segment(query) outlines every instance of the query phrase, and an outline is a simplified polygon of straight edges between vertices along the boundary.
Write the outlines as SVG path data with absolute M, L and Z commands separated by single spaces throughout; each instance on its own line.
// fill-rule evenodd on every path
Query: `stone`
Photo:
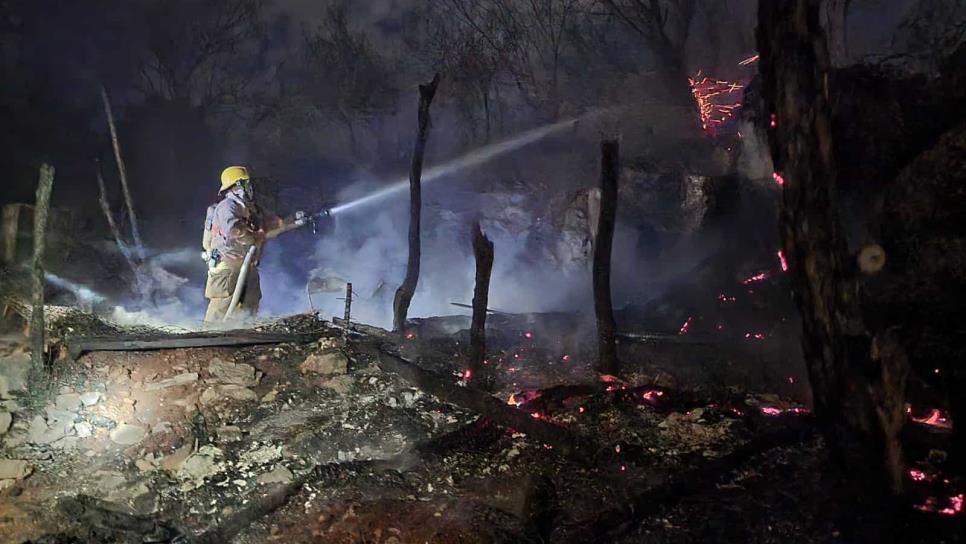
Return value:
M 13 487 L 16 485 L 16 480 L 10 479 L 6 479 L 4 480 L 0 480 L 0 492 Z
M 219 443 L 224 443 L 237 442 L 242 440 L 243 436 L 242 430 L 238 427 L 233 425 L 229 425 L 225 426 L 222 426 L 216 429 L 217 438 Z
M 283 465 L 277 464 L 273 470 L 262 474 L 257 477 L 257 482 L 260 484 L 270 484 L 279 483 L 283 484 L 290 483 L 294 477 L 293 473 Z
M 340 376 L 336 376 L 321 383 L 322 387 L 329 389 L 340 395 L 344 396 L 348 394 L 354 381 L 352 377 L 348 375 L 342 375 Z
M 146 436 L 146 428 L 137 425 L 121 424 L 110 432 L 110 440 L 116 444 L 123 445 L 131 445 L 139 443 Z
M 216 358 L 209 363 L 208 369 L 213 378 L 213 381 L 218 383 L 238 385 L 248 387 L 256 386 L 259 380 L 254 367 L 247 364 L 237 364 L 221 360 Z
M 44 445 L 50 444 L 63 438 L 73 431 L 73 421 L 65 419 L 47 421 L 42 415 L 37 415 L 31 421 L 28 431 L 28 441 L 33 444 Z
M 7 412 L 0 412 L 0 435 L 6 434 L 9 430 L 12 424 L 12 415 Z
M 69 411 L 78 411 L 83 405 L 80 394 L 74 393 L 67 393 L 65 394 L 61 394 L 56 397 L 55 406 L 58 410 Z
M 74 429 L 78 438 L 85 438 L 89 437 L 93 435 L 93 427 L 89 422 L 83 421 L 74 424 Z
M 92 425 L 99 428 L 109 429 L 113 429 L 118 425 L 115 421 L 105 416 L 95 414 L 95 415 L 90 416 L 89 420 Z
M 186 385 L 197 381 L 199 377 L 199 373 L 192 372 L 179 374 L 173 377 L 148 384 L 144 386 L 145 391 L 155 391 L 173 387 Z
M 260 403 L 269 403 L 275 401 L 278 395 L 278 391 L 275 389 L 273 389 L 267 393 L 261 398 Z
M 198 488 L 204 484 L 204 480 L 223 471 L 225 467 L 220 461 L 223 456 L 223 451 L 211 445 L 207 445 L 202 447 L 196 452 L 187 457 L 180 467 L 177 473 L 178 478 L 184 482 L 187 490 Z
M 27 380 L 31 363 L 29 355 L 24 353 L 17 353 L 9 356 L 0 357 L 0 398 L 5 399 L 10 399 L 12 393 L 20 392 L 24 392 L 26 388 Z
M 173 474 L 178 472 L 184 462 L 192 453 L 193 447 L 191 443 L 189 443 L 184 445 L 172 453 L 160 459 L 160 464 L 161 468 Z
M 0 459 L 0 479 L 7 479 L 20 480 L 25 478 L 31 474 L 33 469 L 27 461 L 11 459 Z
M 216 385 L 209 388 L 202 394 L 200 400 L 203 405 L 207 405 L 213 403 L 225 400 L 244 401 L 257 401 L 258 397 L 256 393 L 250 389 L 239 385 L 228 384 Z
M 298 367 L 302 373 L 311 373 L 323 375 L 335 375 L 346 374 L 348 367 L 348 359 L 342 351 L 333 349 L 314 353 L 309 355 Z
M 101 396 L 100 392 L 92 391 L 94 392 L 87 392 L 80 395 L 80 399 L 82 403 L 85 407 L 90 407 L 95 405 L 100 400 Z

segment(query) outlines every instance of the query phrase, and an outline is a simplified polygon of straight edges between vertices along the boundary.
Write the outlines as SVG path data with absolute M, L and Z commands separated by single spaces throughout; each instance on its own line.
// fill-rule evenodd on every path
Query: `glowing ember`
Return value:
M 756 54 L 743 60 L 738 63 L 739 66 L 746 66 L 758 61 L 760 57 L 760 54 Z
M 772 175 L 773 179 L 777 185 L 782 186 L 783 186 L 785 181 L 783 177 L 780 173 L 776 172 L 773 172 Z
M 926 473 L 920 470 L 916 469 L 910 469 L 909 474 L 910 478 L 915 481 L 925 481 L 928 477 Z
M 466 369 L 462 374 L 462 378 L 467 381 L 471 379 L 472 375 L 472 373 L 471 369 Z
M 519 407 L 540 397 L 543 394 L 538 390 L 529 390 L 527 391 L 522 391 L 518 393 L 511 394 L 506 403 L 510 405 Z
M 615 452 L 619 454 L 621 451 L 621 447 L 619 444 L 615 446 Z
M 777 116 L 775 113 L 771 113 L 770 116 L 769 127 L 772 128 L 776 128 L 777 126 Z
M 779 416 L 784 412 L 780 408 L 769 406 L 761 407 L 761 411 L 764 415 L 771 416 Z
M 524 333 L 523 336 L 528 339 L 532 339 L 533 337 L 533 333 L 529 331 L 528 331 Z
M 773 406 L 761 406 L 759 409 L 763 415 L 773 417 L 785 414 L 802 414 L 809 413 L 807 409 L 800 407 L 792 407 L 784 409 Z
M 563 355 L 560 359 L 564 362 L 568 362 L 571 360 L 571 356 L 569 355 Z
M 763 272 L 750 277 L 749 277 L 742 281 L 742 284 L 746 285 L 750 284 L 757 283 L 764 281 L 769 278 L 770 274 L 767 272 Z
M 766 335 L 762 333 L 746 333 L 745 336 L 746 339 L 763 340 L 766 338 Z
M 585 412 L 585 408 L 583 406 L 579 406 L 578 409 L 579 413 L 583 413 Z
M 625 465 L 621 465 L 620 470 L 622 471 L 626 471 L 626 467 Z
M 933 408 L 928 417 L 922 418 L 911 417 L 911 421 L 922 424 L 947 429 L 951 429 L 952 425 L 948 418 L 944 416 L 940 410 Z M 907 414 L 909 411 L 907 408 Z
M 407 340 L 411 340 L 415 338 L 416 337 L 415 333 L 410 332 L 406 334 L 405 337 Z
M 720 293 L 717 298 L 720 302 L 726 304 L 730 303 L 734 303 L 736 301 L 736 297 L 727 295 L 723 293 Z
M 618 383 L 622 381 L 618 377 L 608 374 L 601 374 L 599 377 L 599 381 L 606 383 Z
M 680 328 L 679 331 L 679 335 L 684 335 L 688 333 L 691 324 L 693 319 L 690 315 Z
M 964 494 L 961 493 L 947 498 L 947 505 L 939 510 L 936 497 L 928 497 L 924 503 L 914 507 L 923 512 L 938 513 L 942 515 L 953 516 L 963 513 L 964 503 Z
M 664 395 L 664 391 L 654 390 L 649 390 L 643 393 L 643 398 L 647 401 L 651 403 L 655 403 L 659 397 Z
M 539 419 L 543 416 L 538 412 L 533 412 L 530 414 L 532 418 L 537 419 Z
M 744 88 L 742 84 L 735 82 L 730 82 L 708 77 L 702 77 L 700 72 L 693 77 L 689 78 L 689 83 L 696 103 L 703 128 L 708 135 L 715 136 L 718 127 L 733 117 L 741 105 L 740 96 L 733 96 Z M 737 99 L 735 102 L 721 103 L 722 98 L 727 98 L 732 100 Z
M 778 250 L 777 255 L 778 256 L 781 269 L 784 273 L 788 271 L 788 264 L 785 256 L 782 250 Z

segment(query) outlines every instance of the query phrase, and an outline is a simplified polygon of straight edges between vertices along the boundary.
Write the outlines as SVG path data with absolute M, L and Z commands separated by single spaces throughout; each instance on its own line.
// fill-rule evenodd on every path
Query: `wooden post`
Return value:
M 600 211 L 594 247 L 593 264 L 593 291 L 598 333 L 598 352 L 597 371 L 604 374 L 617 374 L 619 370 L 616 353 L 615 324 L 611 294 L 610 275 L 613 236 L 615 228 L 618 192 L 619 164 L 619 145 L 617 140 L 604 140 L 601 145 L 601 182 Z
M 102 84 L 101 89 L 101 95 L 109 126 L 115 158 L 118 169 L 123 194 L 131 223 L 132 236 L 137 252 L 139 260 L 143 261 L 145 258 L 145 252 L 139 229 L 136 215 L 133 204 L 133 199 L 130 192 L 125 164 L 122 157 L 117 130 L 111 106 L 106 89 Z
M 418 282 L 420 263 L 421 174 L 424 153 L 430 125 L 429 107 L 433 99 L 441 76 L 437 73 L 429 84 L 419 85 L 418 128 L 411 165 L 410 180 L 410 199 L 409 252 L 407 266 L 407 272 L 403 283 L 396 291 L 393 304 L 393 330 L 401 333 L 405 326 L 408 310 Z
M 472 229 L 472 241 L 476 264 L 476 275 L 474 293 L 472 304 L 472 322 L 470 332 L 470 343 L 469 374 L 468 379 L 479 376 L 486 356 L 485 327 L 490 279 L 494 256 L 494 247 L 492 242 L 483 234 L 479 222 L 475 222 Z
M 352 292 L 352 283 L 347 281 L 346 288 L 344 314 L 343 341 L 346 341 L 348 338 L 351 320 Z
M 44 375 L 45 357 L 45 338 L 44 293 L 45 281 L 43 264 L 45 249 L 47 223 L 50 199 L 55 170 L 52 166 L 44 164 L 40 168 L 34 213 L 32 279 L 33 296 L 31 317 L 30 321 L 32 360 L 30 375 L 30 390 L 32 395 L 41 384 Z

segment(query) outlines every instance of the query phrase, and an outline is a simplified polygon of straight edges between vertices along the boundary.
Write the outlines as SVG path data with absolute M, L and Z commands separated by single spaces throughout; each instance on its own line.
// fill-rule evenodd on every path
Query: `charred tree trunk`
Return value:
M 127 247 L 125 247 L 119 228 L 111 211 L 106 192 L 106 188 L 99 161 L 96 164 L 97 172 L 96 172 L 99 191 L 99 203 L 119 250 L 125 259 L 135 276 L 135 281 L 140 284 L 141 272 L 137 265 L 134 261 Z
M 601 189 L 600 212 L 594 247 L 593 264 L 593 290 L 598 333 L 598 352 L 597 371 L 606 374 L 617 374 L 619 370 L 616 353 L 615 324 L 611 293 L 610 276 L 612 245 L 616 219 L 619 169 L 619 143 L 615 140 L 604 140 L 601 145 Z
M 40 386 L 45 372 L 45 330 L 44 299 L 45 277 L 43 264 L 46 244 L 46 233 L 50 199 L 55 172 L 53 167 L 45 164 L 40 169 L 34 212 L 32 278 L 33 297 L 30 323 L 31 339 L 31 354 L 32 362 L 30 374 L 30 394 L 35 394 Z
M 474 253 L 476 262 L 476 276 L 474 294 L 472 302 L 473 309 L 470 333 L 470 359 L 469 363 L 470 377 L 479 377 L 483 367 L 483 363 L 486 356 L 485 327 L 487 311 L 489 285 L 494 256 L 494 245 L 483 233 L 478 221 L 473 226 L 472 236 Z
M 101 86 L 101 97 L 109 125 L 114 153 L 125 202 L 130 220 L 132 233 L 132 238 L 137 251 L 138 259 L 142 262 L 145 258 L 145 252 L 139 229 L 136 215 L 133 204 L 133 199 L 130 192 L 126 168 L 125 164 L 122 157 L 117 130 L 110 101 L 105 87 Z
M 410 180 L 410 200 L 409 251 L 406 276 L 403 283 L 396 291 L 393 304 L 393 327 L 395 332 L 402 332 L 405 326 L 408 310 L 418 282 L 420 263 L 421 175 L 424 153 L 430 125 L 429 108 L 436 92 L 440 77 L 438 72 L 430 83 L 419 86 L 418 127 L 411 165 Z
M 816 419 L 842 473 L 841 497 L 848 502 L 858 499 L 862 502 L 846 506 L 854 512 L 863 507 L 866 514 L 882 517 L 887 510 L 874 507 L 889 489 L 901 490 L 901 450 L 897 437 L 904 421 L 902 409 L 907 364 L 892 342 L 882 337 L 877 350 L 859 308 L 860 279 L 848 251 L 838 214 L 836 192 L 837 182 L 828 80 L 831 61 L 820 18 L 822 0 L 791 0 L 784 2 L 762 2 L 759 7 L 758 37 L 763 100 L 776 123 L 768 131 L 775 171 L 784 179 L 780 223 L 780 234 L 803 323 L 803 349 L 811 383 Z

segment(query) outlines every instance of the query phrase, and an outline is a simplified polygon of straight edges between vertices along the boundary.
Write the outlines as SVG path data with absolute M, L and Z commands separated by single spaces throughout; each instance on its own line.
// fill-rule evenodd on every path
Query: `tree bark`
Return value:
M 105 87 L 101 85 L 101 95 L 111 134 L 112 144 L 124 198 L 131 224 L 132 238 L 136 248 L 139 260 L 143 261 L 145 258 L 145 252 L 139 229 L 136 215 L 133 204 L 133 199 L 130 192 L 126 168 L 121 152 L 118 134 L 109 98 Z
M 473 224 L 472 237 L 476 265 L 476 276 L 473 301 L 472 322 L 470 332 L 470 357 L 469 364 L 470 378 L 480 376 L 486 355 L 485 327 L 487 311 L 489 285 L 494 256 L 494 247 L 492 242 L 483 234 L 479 222 Z
M 406 275 L 403 283 L 396 291 L 393 304 L 393 330 L 401 333 L 405 326 L 408 310 L 418 282 L 420 262 L 421 176 L 423 158 L 430 125 L 429 109 L 440 79 L 438 72 L 430 83 L 419 86 L 418 127 L 411 165 L 410 180 L 410 205 L 409 250 Z
M 593 290 L 598 333 L 598 350 L 597 371 L 606 374 L 617 374 L 619 370 L 616 354 L 615 324 L 611 294 L 610 275 L 612 244 L 616 220 L 619 168 L 619 143 L 615 140 L 604 140 L 601 145 L 601 190 L 600 213 L 594 247 L 593 264 Z
M 831 61 L 820 17 L 822 0 L 789 0 L 760 3 L 757 34 L 764 105 L 776 121 L 768 130 L 773 164 L 784 181 L 780 221 L 781 239 L 803 324 L 802 346 L 811 384 L 816 419 L 843 477 L 841 496 L 848 502 L 860 496 L 865 503 L 848 506 L 871 514 L 891 486 L 893 491 L 901 490 L 903 471 L 898 436 L 904 422 L 903 399 L 908 365 L 895 343 L 880 335 L 878 349 L 871 339 L 875 337 L 862 318 L 859 300 L 860 281 L 848 250 L 837 207 L 837 180 L 828 81 Z
M 33 296 L 30 326 L 31 334 L 32 362 L 30 375 L 31 393 L 41 384 L 44 375 L 45 359 L 45 337 L 44 296 L 45 278 L 43 265 L 46 241 L 46 233 L 49 211 L 49 205 L 55 171 L 52 166 L 44 164 L 40 168 L 34 213 L 32 279 Z

